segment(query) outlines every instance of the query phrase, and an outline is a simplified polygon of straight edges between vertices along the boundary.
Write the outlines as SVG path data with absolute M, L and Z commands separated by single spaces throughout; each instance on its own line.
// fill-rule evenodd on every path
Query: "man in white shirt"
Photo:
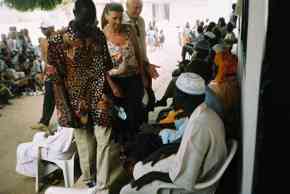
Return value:
M 217 114 L 203 103 L 205 94 L 205 85 L 204 81 L 199 75 L 192 73 L 182 73 L 176 81 L 176 102 L 188 112 L 193 111 L 186 127 L 180 144 L 178 143 L 165 145 L 151 155 L 144 162 L 139 162 L 135 165 L 133 174 L 135 180 L 130 184 L 123 187 L 120 194 L 157 194 L 163 188 L 177 188 L 192 192 L 196 183 L 206 180 L 217 172 L 217 171 L 223 163 L 227 155 L 224 126 L 222 121 Z M 188 98 L 192 98 L 189 104 L 184 102 L 188 102 Z M 152 163 L 147 163 L 152 161 Z

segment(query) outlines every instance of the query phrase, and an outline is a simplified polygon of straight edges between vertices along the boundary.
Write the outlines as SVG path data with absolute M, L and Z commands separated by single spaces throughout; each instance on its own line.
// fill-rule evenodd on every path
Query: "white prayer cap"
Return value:
M 204 36 L 206 36 L 211 39 L 214 39 L 216 37 L 214 33 L 209 31 L 208 31 L 204 33 Z
M 55 26 L 51 23 L 51 22 L 47 20 L 43 20 L 41 23 L 40 28 L 47 28 Z
M 205 81 L 200 75 L 193 73 L 182 73 L 178 78 L 176 82 L 176 87 L 183 92 L 187 94 L 194 95 L 201 95 L 205 93 Z

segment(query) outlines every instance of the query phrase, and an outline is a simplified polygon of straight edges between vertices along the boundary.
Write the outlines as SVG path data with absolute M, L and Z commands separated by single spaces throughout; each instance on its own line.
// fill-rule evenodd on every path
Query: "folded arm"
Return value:
M 158 161 L 171 155 L 176 153 L 178 150 L 180 144 L 179 141 L 176 141 L 176 142 L 168 144 L 163 145 L 163 146 L 151 154 L 151 155 L 141 162 L 144 164 L 152 161 L 151 166 L 155 165 Z
M 150 172 L 144 175 L 138 179 L 131 182 L 131 184 L 132 188 L 136 188 L 136 190 L 138 190 L 142 188 L 143 186 L 148 184 L 156 180 L 159 180 L 168 183 L 172 183 L 172 182 L 169 176 L 169 173 L 160 172 L 156 171 L 152 171 L 154 172 Z

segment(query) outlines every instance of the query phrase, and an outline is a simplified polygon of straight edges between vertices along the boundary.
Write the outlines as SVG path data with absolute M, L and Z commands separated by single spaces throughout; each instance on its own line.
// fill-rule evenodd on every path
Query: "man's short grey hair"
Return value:
M 132 1 L 134 0 L 126 0 L 126 6 L 128 6 L 128 4 Z M 143 1 L 141 0 L 136 0 L 134 1 L 139 1 L 142 5 L 143 3 Z

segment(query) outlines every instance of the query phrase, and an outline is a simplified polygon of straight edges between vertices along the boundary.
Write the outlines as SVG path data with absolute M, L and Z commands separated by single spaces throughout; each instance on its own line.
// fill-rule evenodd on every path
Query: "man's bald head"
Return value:
M 126 4 L 127 10 L 127 14 L 128 12 L 129 17 L 135 18 L 139 17 L 139 16 L 141 13 L 143 5 L 143 1 L 141 0 L 127 0 Z

